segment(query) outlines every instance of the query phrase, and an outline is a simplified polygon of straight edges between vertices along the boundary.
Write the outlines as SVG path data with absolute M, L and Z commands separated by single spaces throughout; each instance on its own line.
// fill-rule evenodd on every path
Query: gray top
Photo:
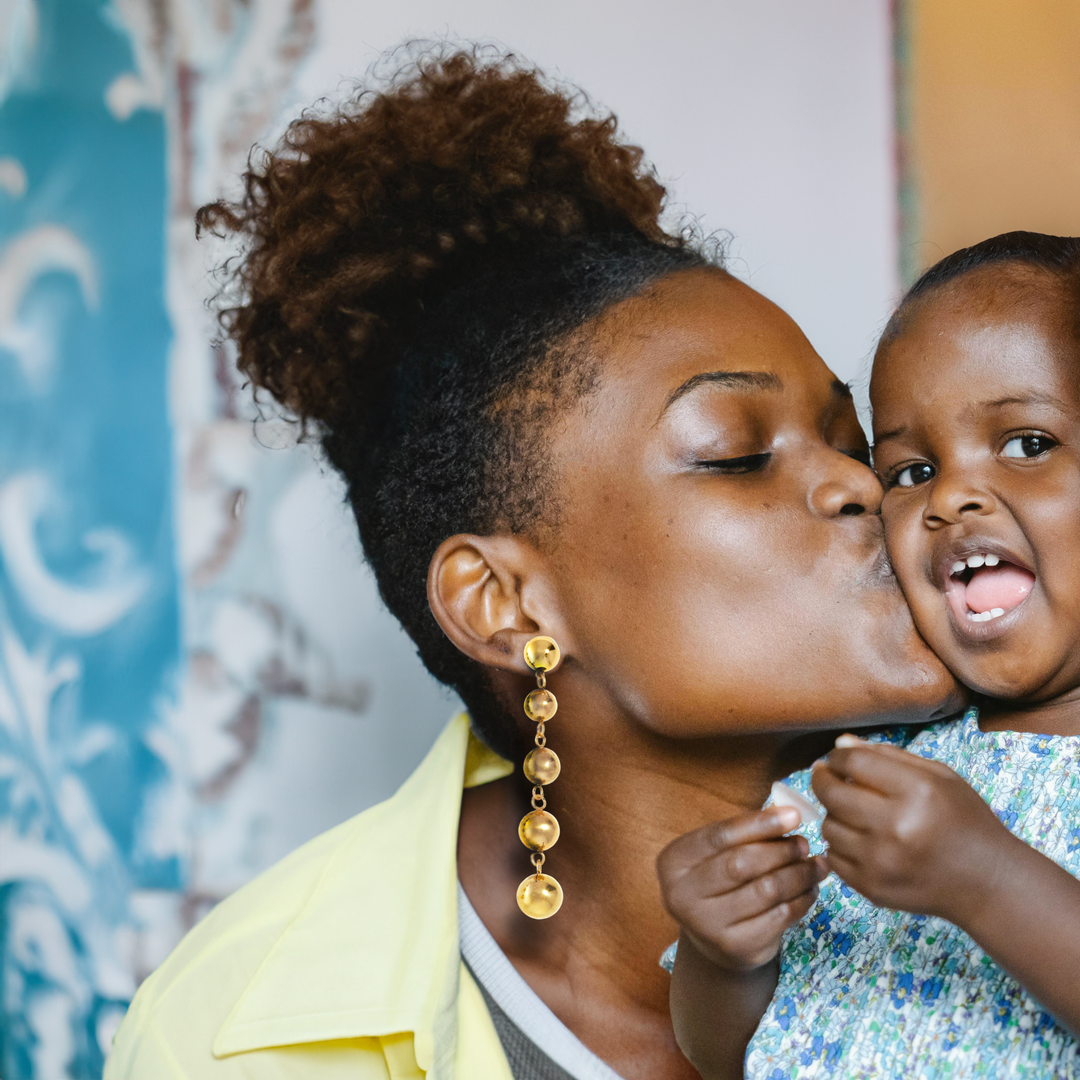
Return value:
M 489 1010 L 515 1080 L 620 1080 L 619 1075 L 584 1045 L 551 1011 L 528 985 L 499 948 L 459 885 L 459 933 L 462 958 L 477 982 Z

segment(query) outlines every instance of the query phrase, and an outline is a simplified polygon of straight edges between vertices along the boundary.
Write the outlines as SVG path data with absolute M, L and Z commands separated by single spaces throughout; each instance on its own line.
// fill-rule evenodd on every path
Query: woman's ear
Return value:
M 545 572 L 543 556 L 526 540 L 520 537 L 459 534 L 444 540 L 430 562 L 427 588 L 430 609 L 443 631 L 461 652 L 484 665 L 529 675 L 523 656 L 525 642 L 540 633 L 561 640 L 555 593 Z

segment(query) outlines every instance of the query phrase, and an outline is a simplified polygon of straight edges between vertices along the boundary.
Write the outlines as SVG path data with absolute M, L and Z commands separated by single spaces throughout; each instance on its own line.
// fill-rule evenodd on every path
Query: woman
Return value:
M 876 484 L 850 398 L 785 314 L 658 223 L 664 192 L 633 149 L 616 141 L 614 118 L 572 120 L 572 98 L 509 58 L 425 57 L 413 71 L 331 115 L 297 120 L 281 146 L 247 174 L 241 202 L 203 208 L 200 223 L 237 233 L 247 245 L 226 319 L 246 375 L 313 426 L 343 477 L 381 593 L 436 676 L 459 691 L 470 713 L 455 720 L 396 797 L 310 843 L 214 910 L 142 989 L 119 1035 L 107 1077 L 646 1077 L 663 1080 L 695 1075 L 674 1044 L 659 956 L 676 933 L 660 902 L 653 861 L 677 834 L 761 805 L 773 780 L 813 757 L 807 731 L 897 720 L 922 721 L 956 707 L 955 685 L 916 634 L 883 555 Z M 563 773 L 544 793 L 563 830 L 543 869 L 559 880 L 566 902 L 553 918 L 536 922 L 519 911 L 515 892 L 532 870 L 517 833 L 531 796 L 520 766 L 537 730 L 520 703 L 537 681 L 522 652 L 537 635 L 557 641 L 563 661 L 546 676 L 559 708 L 546 731 Z M 792 919 L 808 906 L 814 882 L 801 879 L 787 898 Z

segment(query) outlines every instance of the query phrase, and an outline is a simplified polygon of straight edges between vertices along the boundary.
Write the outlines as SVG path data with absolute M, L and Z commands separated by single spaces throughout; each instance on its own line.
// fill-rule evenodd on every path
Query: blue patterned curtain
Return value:
M 156 715 L 173 694 L 179 656 L 178 595 L 171 514 L 172 461 L 166 383 L 170 329 L 165 309 L 166 133 L 161 110 L 139 107 L 131 44 L 104 0 L 8 0 L 0 29 L 0 977 L 3 981 L 0 1074 L 7 1080 L 99 1077 L 111 1033 L 133 990 L 131 890 L 177 889 L 181 870 L 176 854 L 148 841 L 144 824 L 164 767 L 149 743 Z

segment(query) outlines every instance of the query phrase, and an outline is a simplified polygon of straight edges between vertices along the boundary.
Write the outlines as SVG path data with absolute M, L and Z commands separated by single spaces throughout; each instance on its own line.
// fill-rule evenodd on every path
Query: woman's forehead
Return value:
M 737 392 L 818 389 L 831 386 L 836 380 L 797 325 L 782 309 L 740 281 L 723 272 L 710 269 L 695 269 L 670 275 L 643 296 L 620 303 L 605 316 L 606 332 L 596 342 L 601 354 L 601 384 L 607 383 L 614 399 L 625 408 L 633 403 L 654 411 L 655 420 L 677 400 L 704 387 L 723 387 Z

